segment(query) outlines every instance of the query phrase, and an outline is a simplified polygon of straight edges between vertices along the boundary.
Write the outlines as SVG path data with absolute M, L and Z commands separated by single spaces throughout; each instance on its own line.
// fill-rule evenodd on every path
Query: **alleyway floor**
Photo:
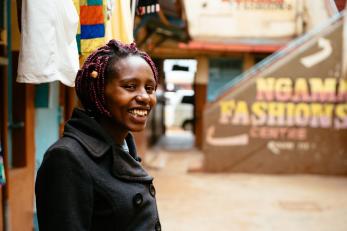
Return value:
M 302 231 L 347 231 L 347 177 L 322 176 L 318 175 L 271 175 L 249 174 L 234 174 L 230 173 L 216 174 L 188 171 L 192 169 L 196 169 L 201 163 L 203 156 L 198 150 L 192 148 L 193 138 L 191 134 L 182 132 L 171 132 L 161 139 L 159 143 L 148 151 L 144 163 L 146 167 L 155 178 L 154 182 L 156 187 L 158 206 L 163 231 Z

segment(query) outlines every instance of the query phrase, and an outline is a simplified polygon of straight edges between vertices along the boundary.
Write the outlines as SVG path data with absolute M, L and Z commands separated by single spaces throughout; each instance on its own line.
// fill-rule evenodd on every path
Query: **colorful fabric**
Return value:
M 160 6 L 158 0 L 139 0 L 138 5 L 136 12 L 137 15 L 143 15 L 148 14 L 155 13 L 160 11 Z
M 103 7 L 102 5 L 100 6 L 81 6 L 80 9 L 80 24 L 83 25 L 103 25 L 104 23 L 104 16 L 103 11 Z
M 74 0 L 75 5 L 78 10 L 80 18 L 80 24 L 78 33 L 76 37 L 79 53 L 81 55 L 88 55 L 96 49 L 105 43 L 105 23 L 106 19 L 105 14 L 106 0 Z
M 78 50 L 80 55 L 80 62 L 82 62 L 88 55 L 99 47 L 103 45 L 108 41 L 112 39 L 118 40 L 124 43 L 130 43 L 134 41 L 133 34 L 133 18 L 130 5 L 130 0 L 73 0 L 78 13 L 80 17 L 80 22 L 76 38 L 78 46 Z
M 96 24 L 92 25 L 81 25 L 81 34 L 80 39 L 90 39 L 99 38 L 103 38 L 105 34 L 105 26 L 102 24 Z
M 105 38 L 103 37 L 99 38 L 89 39 L 81 39 L 80 46 L 81 51 L 82 51 L 87 54 L 92 53 L 95 49 L 104 45 L 105 45 Z
M 103 1 L 101 0 L 87 0 L 87 4 L 90 6 L 95 5 L 102 5 L 103 3 Z

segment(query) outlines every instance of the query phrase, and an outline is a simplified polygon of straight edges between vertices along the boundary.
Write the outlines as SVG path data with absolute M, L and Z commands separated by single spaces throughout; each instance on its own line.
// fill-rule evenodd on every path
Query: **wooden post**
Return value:
M 6 230 L 6 225 L 7 215 L 5 208 L 8 204 L 8 190 L 10 185 L 10 181 L 8 165 L 8 144 L 7 146 L 8 134 L 7 128 L 8 120 L 8 100 L 7 77 L 7 68 L 4 66 L 0 66 L 0 98 L 1 102 L 0 107 L 0 123 L 1 143 L 3 151 L 3 158 L 5 171 L 6 183 L 1 189 L 1 209 L 0 224 L 1 230 Z M 1 51 L 0 54 L 4 54 Z
M 22 100 L 23 105 L 15 105 L 13 106 L 22 108 L 24 125 L 21 140 L 13 140 L 13 144 L 26 146 L 22 154 L 26 160 L 25 165 L 19 168 L 14 168 L 10 170 L 11 187 L 9 189 L 9 200 L 11 224 L 11 230 L 32 231 L 33 227 L 34 183 L 35 161 L 35 113 L 34 102 L 35 90 L 34 85 L 28 84 L 22 84 L 24 92 Z M 13 156 L 18 155 L 18 153 L 13 152 Z
M 202 148 L 203 138 L 204 134 L 203 133 L 203 113 L 207 98 L 207 88 L 209 73 L 209 65 L 208 58 L 206 57 L 198 57 L 197 60 L 198 61 L 197 65 L 197 69 L 194 83 L 195 99 L 194 115 L 195 121 L 194 131 L 195 135 L 195 143 L 196 147 L 200 149 Z
M 243 72 L 249 69 L 255 65 L 255 62 L 254 55 L 253 55 L 249 53 L 245 53 L 244 55 L 243 62 Z

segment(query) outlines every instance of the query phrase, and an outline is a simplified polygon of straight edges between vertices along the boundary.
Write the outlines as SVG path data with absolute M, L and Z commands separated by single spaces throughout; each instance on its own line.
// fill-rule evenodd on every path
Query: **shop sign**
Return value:
M 195 39 L 204 38 L 209 38 L 213 39 L 220 38 L 226 38 L 230 39 L 237 38 L 288 38 L 302 33 L 302 14 L 303 8 L 302 1 L 292 0 L 193 0 L 185 0 L 184 2 L 189 25 L 188 26 L 190 35 Z
M 256 75 L 233 88 L 216 102 L 205 114 L 205 140 L 204 149 L 207 167 L 212 170 L 223 169 L 252 172 L 256 171 L 265 172 L 302 172 L 325 173 L 347 173 L 347 79 L 342 70 L 342 21 L 330 26 L 328 32 L 323 32 L 272 64 Z

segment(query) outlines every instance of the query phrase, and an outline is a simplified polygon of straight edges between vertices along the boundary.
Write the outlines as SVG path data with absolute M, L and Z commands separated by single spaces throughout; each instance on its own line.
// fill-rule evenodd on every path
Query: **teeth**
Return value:
M 133 109 L 135 110 L 131 110 L 130 112 L 135 115 L 140 116 L 147 116 L 148 112 L 147 110 Z

